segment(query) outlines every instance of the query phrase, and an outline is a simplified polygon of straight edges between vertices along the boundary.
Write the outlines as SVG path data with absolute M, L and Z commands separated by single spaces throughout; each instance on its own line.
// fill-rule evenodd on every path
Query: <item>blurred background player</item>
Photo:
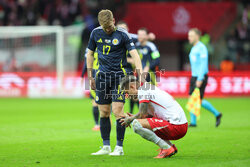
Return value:
M 126 71 L 128 75 L 134 75 L 134 70 L 135 64 L 132 57 L 131 56 L 128 52 L 127 50 L 127 65 L 125 67 Z M 135 102 L 139 108 L 139 102 L 133 99 L 129 99 L 130 108 L 129 112 L 132 113 L 133 113 L 134 106 Z M 123 28 L 129 32 L 129 29 L 127 23 L 123 21 L 119 21 L 117 24 L 117 27 Z M 138 41 L 138 37 L 137 34 L 134 34 L 130 33 L 131 36 L 134 43 L 136 43 Z
M 160 147 L 160 154 L 154 158 L 164 158 L 169 157 L 177 153 L 177 148 L 168 140 L 177 140 L 185 136 L 188 128 L 187 120 L 184 112 L 181 106 L 175 101 L 173 97 L 166 92 L 161 90 L 155 86 L 150 84 L 146 82 L 141 86 L 137 82 L 136 76 L 127 76 L 122 79 L 121 84 L 121 88 L 127 93 L 131 96 L 135 96 L 138 97 L 140 105 L 139 108 L 139 112 L 135 115 L 130 114 L 120 121 L 127 127 L 131 122 L 135 133 L 139 134 L 141 136 L 145 139 L 154 143 Z
M 128 75 L 134 75 L 134 62 L 130 54 L 127 51 L 127 64 L 125 68 L 127 72 Z M 139 108 L 139 102 L 137 100 L 133 99 L 129 99 L 130 103 L 130 108 L 129 112 L 132 113 L 133 113 L 134 106 L 135 102 Z M 120 21 L 117 23 L 117 27 L 123 28 L 129 32 L 129 28 L 127 23 L 124 21 Z M 136 34 L 130 33 L 130 37 L 131 36 L 134 43 L 137 43 L 138 41 L 138 35 Z M 148 32 L 148 38 L 150 41 L 154 41 L 155 39 L 156 38 L 154 33 L 150 32 L 149 34 Z M 141 59 L 142 57 L 142 56 L 140 52 L 139 52 Z
M 149 41 L 148 30 L 145 28 L 140 28 L 138 31 L 138 41 L 136 44 L 136 46 L 139 51 L 142 55 L 142 62 L 143 72 L 148 74 L 145 81 L 150 82 L 154 85 L 156 85 L 156 77 L 155 73 L 156 71 L 156 67 L 159 66 L 160 62 L 160 54 L 157 48 L 154 43 Z
M 95 101 L 95 99 L 96 95 L 95 90 L 90 89 L 90 96 L 92 103 L 92 110 L 94 118 L 95 124 L 95 126 L 91 129 L 94 131 L 98 131 L 100 130 L 99 119 L 99 113 L 98 106 Z M 96 72 L 98 69 L 98 53 L 96 52 L 94 52 L 93 70 L 92 73 L 93 77 L 95 77 Z M 84 76 L 87 71 L 87 62 L 86 64 L 87 48 L 84 55 L 84 64 L 81 76 L 82 78 L 82 83 L 83 81 Z
M 204 96 L 204 94 L 208 79 L 208 52 L 206 47 L 200 40 L 201 33 L 199 29 L 195 28 L 193 28 L 189 30 L 188 35 L 188 39 L 191 45 L 193 45 L 189 55 L 189 60 L 190 60 L 192 76 L 190 82 L 190 87 L 189 94 L 190 96 L 196 87 L 200 89 L 200 97 L 202 101 L 201 106 L 211 112 L 216 118 L 216 126 L 217 128 L 220 124 L 222 114 L 215 109 L 211 103 L 206 100 L 202 100 Z M 197 126 L 196 117 L 193 113 L 190 112 L 191 121 L 190 122 L 190 127 L 195 127 Z
M 141 61 L 134 44 L 130 36 L 127 31 L 121 28 L 115 27 L 115 20 L 113 14 L 110 10 L 101 10 L 98 15 L 98 21 L 101 26 L 94 29 L 92 32 L 89 40 L 87 56 L 87 64 L 88 76 L 91 88 L 91 89 L 96 90 L 96 96 L 95 100 L 98 105 L 100 113 L 100 127 L 101 135 L 103 142 L 103 147 L 98 151 L 91 155 L 101 155 L 108 154 L 113 156 L 117 156 L 124 155 L 123 148 L 123 143 L 125 131 L 125 127 L 121 125 L 120 120 L 124 115 L 123 109 L 125 100 L 124 92 L 120 90 L 120 79 L 126 75 L 126 71 L 123 67 L 123 61 L 126 61 L 126 52 L 128 51 L 134 60 L 137 72 L 139 74 L 141 73 L 142 69 Z M 111 126 L 110 121 L 111 103 L 112 105 L 112 111 L 116 118 L 116 123 L 117 143 L 115 149 L 111 154 L 110 141 L 110 136 Z M 93 62 L 94 58 L 93 55 L 96 50 L 98 54 L 99 67 L 94 80 L 93 74 L 92 76 Z

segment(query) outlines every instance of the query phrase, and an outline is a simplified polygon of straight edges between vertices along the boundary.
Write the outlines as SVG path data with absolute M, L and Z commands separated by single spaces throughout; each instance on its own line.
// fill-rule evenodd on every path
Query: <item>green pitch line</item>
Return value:
M 198 122 L 198 127 L 193 129 L 189 129 L 187 135 L 181 140 L 174 142 L 178 148 L 178 153 L 172 157 L 167 159 L 152 159 L 158 154 L 157 147 L 153 144 L 144 140 L 130 129 L 127 129 L 124 145 L 125 156 L 121 157 L 97 156 L 91 156 L 90 153 L 97 151 L 101 145 L 100 133 L 91 130 L 94 124 L 92 113 L 91 104 L 89 99 L 23 99 L 0 99 L 0 167 L 28 167 L 32 166 L 51 167 L 91 167 L 119 167 L 123 166 L 132 167 L 138 167 L 142 166 L 149 167 L 159 166 L 170 167 L 188 167 L 203 166 L 207 167 L 244 166 L 249 166 L 250 162 L 250 124 L 249 117 L 250 111 L 249 98 L 233 98 L 221 99 L 217 98 L 215 99 L 209 99 L 217 109 L 223 113 L 222 125 L 218 128 L 215 128 L 215 119 L 212 114 L 204 110 L 201 111 L 201 118 Z M 116 141 L 115 130 L 115 122 L 113 115 L 111 139 L 111 145 L 113 149 Z M 188 99 L 178 99 L 183 108 Z M 128 111 L 128 104 L 126 104 L 125 111 Z M 186 112 L 188 119 L 190 115 Z

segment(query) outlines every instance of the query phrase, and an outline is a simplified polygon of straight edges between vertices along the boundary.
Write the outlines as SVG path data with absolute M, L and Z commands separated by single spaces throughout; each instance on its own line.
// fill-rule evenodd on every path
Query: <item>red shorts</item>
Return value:
M 148 121 L 155 134 L 162 139 L 167 140 L 177 140 L 185 136 L 186 133 L 188 128 L 188 123 L 182 124 L 180 125 L 176 125 L 172 124 L 167 121 L 163 120 L 153 117 L 151 118 L 147 118 Z

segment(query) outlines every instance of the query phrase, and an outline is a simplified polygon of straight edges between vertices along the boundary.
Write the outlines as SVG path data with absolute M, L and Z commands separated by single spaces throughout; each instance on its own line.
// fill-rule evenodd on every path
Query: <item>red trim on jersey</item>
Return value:
M 142 100 L 138 102 L 140 103 L 138 104 L 145 103 L 149 103 L 151 101 L 147 100 Z
M 139 104 L 143 103 L 147 103 L 151 102 L 165 109 L 167 109 L 165 107 L 154 101 L 150 100 L 141 100 L 140 99 Z
M 163 108 L 166 109 L 165 107 L 154 101 L 151 100 L 149 101 L 157 105 L 158 105 Z

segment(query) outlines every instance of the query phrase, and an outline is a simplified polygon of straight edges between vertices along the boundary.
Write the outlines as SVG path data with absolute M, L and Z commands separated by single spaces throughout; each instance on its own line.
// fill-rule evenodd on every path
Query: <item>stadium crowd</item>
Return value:
M 60 25 L 65 26 L 85 22 L 86 24 L 86 28 L 82 34 L 82 44 L 86 47 L 88 39 L 83 37 L 89 36 L 92 29 L 98 26 L 97 18 L 97 14 L 100 9 L 107 8 L 112 10 L 117 20 L 121 20 L 126 12 L 126 3 L 130 1 L 122 0 L 57 0 L 53 1 L 47 0 L 0 0 L 0 26 L 10 26 L 33 25 Z M 244 8 L 240 19 L 238 19 L 238 23 L 224 36 L 226 43 L 227 53 L 224 55 L 223 66 L 228 63 L 236 65 L 231 69 L 246 70 L 249 68 L 250 54 L 250 6 L 246 1 L 242 1 Z M 135 0 L 138 1 L 152 1 L 156 2 L 163 1 L 173 1 L 171 0 Z M 77 61 L 82 62 L 82 56 L 80 53 Z M 85 48 L 81 48 L 79 53 L 83 52 Z M 207 46 L 210 53 L 209 42 Z M 183 0 L 186 1 L 197 1 L 195 0 Z M 207 2 L 211 0 L 203 0 Z M 78 69 L 82 69 L 80 65 Z M 222 1 L 220 0 L 212 0 L 215 1 Z M 188 53 L 190 48 L 187 49 Z
M 231 30 L 229 34 L 226 38 L 228 51 L 228 55 L 227 55 L 226 59 L 230 60 L 235 63 L 239 63 L 250 62 L 250 37 L 250 4 L 248 4 L 244 9 L 242 13 L 241 19 L 238 20 L 236 27 Z
M 29 25 L 60 25 L 65 26 L 81 22 L 84 18 L 90 14 L 93 15 L 97 15 L 97 12 L 102 8 L 117 9 L 125 3 L 125 0 L 115 0 L 117 1 L 109 0 L 57 0 L 53 1 L 47 0 L 0 0 L 0 25 L 4 26 Z

